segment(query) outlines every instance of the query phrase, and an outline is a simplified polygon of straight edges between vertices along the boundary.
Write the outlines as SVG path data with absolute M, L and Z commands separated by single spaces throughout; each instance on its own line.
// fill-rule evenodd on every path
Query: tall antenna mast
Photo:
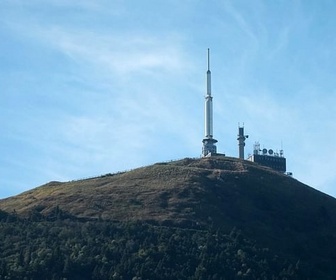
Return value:
M 206 73 L 207 91 L 205 98 L 205 137 L 202 142 L 203 142 L 202 154 L 204 157 L 207 156 L 211 156 L 211 154 L 216 154 L 217 150 L 215 144 L 218 141 L 213 138 L 213 108 L 211 92 L 211 81 L 210 60 L 210 50 L 208 47 L 207 54 L 207 64 L 208 68 Z

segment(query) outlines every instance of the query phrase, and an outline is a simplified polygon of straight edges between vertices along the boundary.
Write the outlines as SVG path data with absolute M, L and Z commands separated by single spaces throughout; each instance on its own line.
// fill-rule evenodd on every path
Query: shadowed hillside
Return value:
M 89 179 L 63 183 L 52 182 L 14 197 L 8 198 L 0 201 L 0 209 L 14 215 L 21 219 L 50 221 L 55 220 L 99 221 L 103 223 L 141 223 L 161 227 L 177 228 L 193 230 L 214 230 L 229 234 L 233 229 L 239 231 L 248 240 L 255 240 L 257 248 L 267 248 L 280 258 L 286 259 L 294 265 L 299 261 L 306 271 L 306 275 L 318 275 L 331 280 L 336 274 L 333 262 L 336 258 L 336 200 L 292 178 L 251 162 L 225 157 L 212 157 L 197 159 L 186 159 L 164 163 L 160 163 L 123 173 L 111 174 Z

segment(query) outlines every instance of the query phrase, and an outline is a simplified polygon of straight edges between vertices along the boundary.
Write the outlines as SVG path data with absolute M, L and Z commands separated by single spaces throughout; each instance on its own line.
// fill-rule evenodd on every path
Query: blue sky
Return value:
M 262 148 L 284 149 L 288 170 L 293 172 L 295 178 L 325 193 L 336 196 L 336 151 L 333 144 L 336 128 L 336 82 L 335 78 L 336 62 L 336 2 L 327 0 L 317 1 L 281 0 L 269 1 L 225 0 L 219 1 L 181 0 L 128 0 L 80 0 L 76 1 L 54 0 L 1 0 L 0 8 L 0 198 L 11 196 L 51 181 L 67 181 L 127 170 L 157 162 L 200 156 L 204 131 L 203 116 L 204 98 L 206 87 L 207 48 L 211 48 L 212 91 L 214 106 L 214 136 L 218 141 L 217 150 L 230 156 L 238 156 L 237 136 L 238 124 L 244 123 L 245 133 L 249 135 L 246 145 L 245 155 L 252 152 L 254 142 L 259 141 Z

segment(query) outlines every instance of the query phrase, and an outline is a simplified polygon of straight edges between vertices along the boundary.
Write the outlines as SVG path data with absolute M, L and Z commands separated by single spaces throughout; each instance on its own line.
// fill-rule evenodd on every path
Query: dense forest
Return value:
M 32 213 L 30 217 L 23 219 L 14 214 L 1 213 L 0 232 L 0 279 L 179 279 L 306 279 L 305 274 L 309 272 L 309 268 L 303 266 L 299 260 L 291 262 L 276 255 L 269 248 L 260 248 L 252 241 L 245 238 L 240 231 L 234 228 L 229 233 L 223 232 L 219 229 L 186 228 L 170 227 L 140 222 L 116 222 L 97 220 L 81 220 L 69 217 L 56 208 L 54 214 L 47 217 L 40 216 L 38 212 Z

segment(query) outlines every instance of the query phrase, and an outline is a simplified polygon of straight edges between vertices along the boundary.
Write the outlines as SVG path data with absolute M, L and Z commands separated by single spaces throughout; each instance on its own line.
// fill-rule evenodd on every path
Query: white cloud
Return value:
M 48 35 L 46 39 L 51 42 L 63 52 L 72 58 L 82 63 L 86 61 L 93 65 L 106 68 L 113 71 L 121 76 L 126 75 L 130 72 L 163 71 L 179 71 L 186 66 L 183 63 L 181 55 L 175 40 L 171 37 L 165 38 L 142 35 L 133 36 L 132 34 L 101 36 L 89 32 L 85 32 L 79 35 L 74 32 L 73 34 L 58 30 L 48 31 L 46 35 Z M 53 38 L 58 39 L 52 42 Z

